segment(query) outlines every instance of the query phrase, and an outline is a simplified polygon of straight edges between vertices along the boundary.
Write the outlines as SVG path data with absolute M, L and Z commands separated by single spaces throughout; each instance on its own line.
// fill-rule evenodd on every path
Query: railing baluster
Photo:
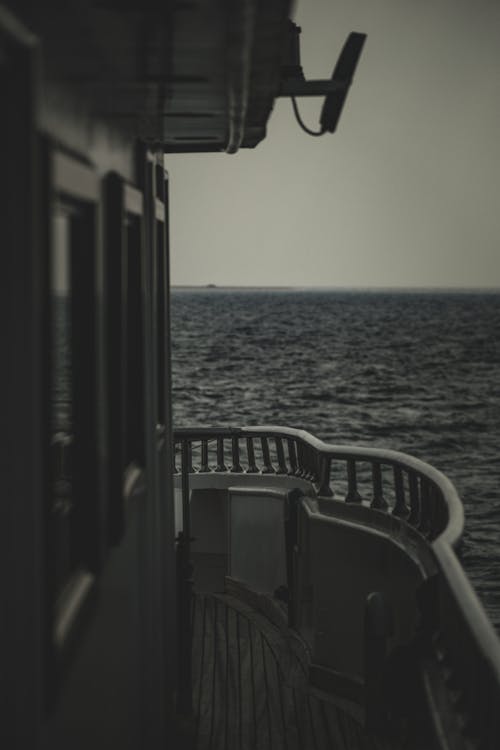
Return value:
M 217 439 L 217 465 L 215 471 L 219 473 L 227 472 L 227 468 L 224 463 L 224 438 L 220 435 Z
M 261 441 L 263 460 L 263 467 L 261 471 L 262 474 L 274 474 L 275 470 L 271 463 L 269 447 L 268 439 L 262 435 Z
M 348 488 L 347 493 L 345 498 L 345 502 L 350 503 L 361 503 L 362 499 L 357 489 L 356 464 L 355 459 L 347 459 L 347 470 Z
M 330 485 L 330 478 L 332 458 L 327 454 L 321 454 L 319 457 L 319 480 L 317 494 L 324 497 L 332 497 L 334 494 Z
M 301 446 L 301 459 L 302 477 L 307 480 L 309 480 L 311 475 L 310 470 L 308 451 L 307 445 L 302 443 Z
M 188 473 L 192 474 L 195 473 L 195 472 L 192 461 L 192 457 L 193 453 L 192 448 L 192 442 L 190 441 L 186 441 L 187 447 L 187 469 Z
M 430 530 L 430 489 L 428 481 L 422 477 L 420 483 L 420 514 L 418 530 L 425 536 L 429 536 Z
M 318 479 L 318 474 L 316 464 L 316 453 L 313 449 L 306 445 L 305 455 L 307 474 L 307 479 L 310 481 L 314 481 Z
M 429 539 L 433 541 L 440 532 L 440 511 L 437 488 L 430 484 L 429 493 L 429 517 L 430 521 L 429 528 Z
M 382 470 L 380 463 L 372 463 L 372 470 L 373 497 L 371 507 L 378 510 L 386 511 L 388 507 L 388 504 L 383 495 Z
M 292 439 L 287 439 L 287 443 L 289 462 L 290 467 L 289 471 L 289 475 L 296 475 L 297 471 L 297 466 L 298 466 L 296 449 L 295 445 L 295 441 Z
M 306 474 L 304 463 L 304 447 L 301 441 L 297 441 L 296 445 L 297 459 L 297 469 L 295 475 L 301 478 L 305 478 Z
M 232 462 L 231 473 L 244 473 L 240 463 L 239 440 L 237 436 L 232 436 Z
M 277 437 L 275 440 L 277 456 L 278 464 L 277 474 L 284 475 L 288 474 L 288 469 L 286 464 L 283 443 L 281 438 Z
M 206 472 L 206 473 L 210 472 L 210 469 L 208 461 L 208 439 L 203 439 L 201 443 L 201 459 L 200 472 Z
M 179 593 L 178 624 L 180 636 L 179 648 L 181 656 L 178 664 L 183 666 L 180 671 L 178 700 L 178 710 L 185 715 L 191 714 L 192 708 L 192 667 L 191 630 L 192 578 L 193 570 L 190 551 L 191 537 L 190 514 L 189 453 L 190 441 L 182 440 L 181 465 L 182 510 L 183 526 L 177 537 L 177 570 Z
M 395 501 L 395 505 L 392 512 L 393 515 L 399 518 L 406 519 L 410 513 L 405 501 L 405 493 L 403 472 L 401 468 L 396 465 L 393 470 L 394 474 Z
M 318 482 L 319 476 L 319 457 L 316 451 L 312 448 L 308 448 L 308 461 L 310 472 L 310 477 L 314 482 Z
M 373 494 L 370 507 L 379 510 L 386 510 L 388 506 L 383 493 L 383 469 L 391 467 L 394 475 L 395 500 L 392 514 L 410 523 L 428 538 L 434 539 L 446 528 L 458 500 L 451 491 L 451 504 L 448 491 L 441 486 L 441 480 L 433 478 L 432 472 L 428 472 L 426 466 L 416 459 L 406 462 L 404 457 L 375 449 L 351 450 L 346 446 L 338 450 L 308 437 L 305 433 L 296 430 L 244 431 L 222 428 L 214 430 L 200 429 L 180 429 L 174 431 L 175 450 L 172 461 L 172 472 L 179 476 L 181 451 L 186 461 L 185 467 L 190 475 L 196 471 L 207 473 L 212 471 L 238 473 L 243 471 L 240 438 L 245 437 L 247 446 L 248 466 L 243 462 L 247 473 L 289 475 L 304 479 L 314 486 L 317 495 L 328 497 L 333 495 L 331 483 L 331 464 L 333 460 L 345 462 L 347 477 L 346 503 L 362 503 L 358 487 L 359 472 L 359 465 L 367 463 L 371 466 Z M 212 442 L 216 442 L 216 468 L 210 464 Z M 193 467 L 193 457 L 199 445 L 201 458 L 199 467 Z M 231 469 L 226 468 L 225 461 L 229 447 L 231 437 Z
M 321 455 L 317 450 L 312 450 L 311 456 L 312 455 L 314 470 L 314 480 L 316 484 L 320 484 L 321 470 Z
M 250 474 L 254 473 L 258 473 L 258 468 L 256 464 L 254 446 L 252 437 L 246 437 L 247 450 L 248 462 L 248 466 L 246 470 L 246 473 Z
M 419 488 L 418 477 L 416 473 L 412 471 L 408 472 L 409 484 L 410 508 L 410 513 L 407 520 L 412 526 L 418 526 L 420 515 L 420 505 Z
M 446 527 L 449 521 L 449 510 L 443 497 L 439 489 L 436 488 L 436 494 L 439 498 L 439 502 L 436 497 L 436 502 L 438 510 L 438 515 L 439 517 L 437 535 L 443 532 Z

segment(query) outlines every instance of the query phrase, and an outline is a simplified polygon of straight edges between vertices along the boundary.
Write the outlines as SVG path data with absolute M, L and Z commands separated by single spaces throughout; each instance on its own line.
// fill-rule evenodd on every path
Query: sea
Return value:
M 391 448 L 415 455 L 446 473 L 458 490 L 465 507 L 466 522 L 461 561 L 495 627 L 500 631 L 500 292 L 413 291 L 211 288 L 173 288 L 171 297 L 174 426 L 243 426 L 273 424 L 305 429 L 322 440 L 338 444 Z

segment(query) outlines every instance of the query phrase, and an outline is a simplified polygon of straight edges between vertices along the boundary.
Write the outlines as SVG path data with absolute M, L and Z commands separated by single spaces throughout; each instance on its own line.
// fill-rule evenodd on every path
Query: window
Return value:
M 124 486 L 129 476 L 143 468 L 145 463 L 145 442 L 144 305 L 145 283 L 143 227 L 143 198 L 139 191 L 123 182 L 118 174 L 110 174 L 106 181 L 106 313 L 108 332 L 106 351 L 108 392 L 108 453 L 109 457 L 108 486 L 108 542 L 117 545 L 123 536 L 125 519 L 124 504 L 126 500 Z
M 102 342 L 99 337 L 100 307 L 98 289 L 100 274 L 100 245 L 97 232 L 98 177 L 90 167 L 48 146 L 47 151 L 47 171 L 49 182 L 47 213 L 49 217 L 48 236 L 48 369 L 49 409 L 47 424 L 51 458 L 48 491 L 48 533 L 47 556 L 48 589 L 52 603 L 51 617 L 54 646 L 64 648 L 102 561 L 102 510 L 104 502 L 101 471 L 99 462 L 103 443 L 102 407 L 102 363 L 99 353 Z
M 143 291 L 143 267 L 141 233 L 141 225 L 138 216 L 128 215 L 126 232 L 125 271 L 126 276 L 124 313 L 126 334 L 125 339 L 126 353 L 126 403 L 125 407 L 126 417 L 126 466 L 134 461 L 143 466 L 145 460 L 144 451 L 144 348 L 142 295 Z
M 50 551 L 52 580 L 55 591 L 60 591 L 76 562 L 72 557 L 75 553 L 71 540 L 71 520 L 74 501 L 72 483 L 73 479 L 71 461 L 74 425 L 73 404 L 73 375 L 72 296 L 70 228 L 70 212 L 61 205 L 56 205 L 52 217 L 52 242 L 50 248 L 50 326 L 51 330 L 50 373 L 51 382 L 50 419 L 52 470 L 52 494 L 51 521 L 54 526 Z

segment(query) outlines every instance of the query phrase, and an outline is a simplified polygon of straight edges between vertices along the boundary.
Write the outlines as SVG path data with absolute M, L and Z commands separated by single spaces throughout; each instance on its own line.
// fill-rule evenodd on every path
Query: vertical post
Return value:
M 313 481 L 317 479 L 316 475 L 315 466 L 315 451 L 306 444 L 304 447 L 304 456 L 305 478 L 310 481 Z
M 430 539 L 433 540 L 439 535 L 443 527 L 441 524 L 441 505 L 439 492 L 435 485 L 431 484 L 429 487 L 429 529 Z
M 361 503 L 361 497 L 357 489 L 356 464 L 355 459 L 347 459 L 347 476 L 348 484 L 347 493 L 345 498 L 345 502 L 350 503 Z
M 319 483 L 317 492 L 319 496 L 328 497 L 332 497 L 334 494 L 330 486 L 330 482 L 331 464 L 332 460 L 330 456 L 326 454 L 321 454 L 319 457 Z
M 179 673 L 178 712 L 186 716 L 192 714 L 192 635 L 191 631 L 192 577 L 193 570 L 190 558 L 190 544 L 191 540 L 190 523 L 189 456 L 188 440 L 182 440 L 181 464 L 183 529 L 177 537 L 177 556 L 179 631 L 179 646 L 180 650 Z
M 404 519 L 408 518 L 409 510 L 405 501 L 405 493 L 403 473 L 401 468 L 395 465 L 394 470 L 395 503 L 392 514 L 395 516 Z
M 412 526 L 417 526 L 419 522 L 420 512 L 420 505 L 419 490 L 418 477 L 415 472 L 411 471 L 409 474 L 409 484 L 410 506 L 410 514 L 407 520 Z
M 372 470 L 373 497 L 371 507 L 375 509 L 386 511 L 388 507 L 388 504 L 383 496 L 382 473 L 381 465 L 378 463 L 372 463 Z
M 215 471 L 221 473 L 227 472 L 227 468 L 224 463 L 224 438 L 220 435 L 217 439 L 217 465 Z
M 246 441 L 247 445 L 248 466 L 246 472 L 249 474 L 254 473 L 258 473 L 258 468 L 256 464 L 254 446 L 252 437 L 247 437 Z
M 261 437 L 261 442 L 263 459 L 263 463 L 262 474 L 274 474 L 275 472 L 271 462 L 268 439 L 265 436 Z
M 287 438 L 288 454 L 290 467 L 289 474 L 293 476 L 297 474 L 297 467 L 298 467 L 296 450 L 295 443 L 293 439 Z
M 183 525 L 183 532 L 189 541 L 190 535 L 190 508 L 189 485 L 190 456 L 189 441 L 183 439 L 181 450 L 181 474 Z
M 239 441 L 237 436 L 232 436 L 232 462 L 231 473 L 242 473 L 243 470 L 240 464 Z
M 187 470 L 188 474 L 193 473 L 194 473 L 194 469 L 192 461 L 193 452 L 192 449 L 192 445 L 191 441 L 187 441 L 187 454 L 188 458 L 187 463 Z
M 172 455 L 172 473 L 174 474 L 179 474 L 176 463 L 176 459 L 177 443 L 174 443 Z
M 286 463 L 284 451 L 282 439 L 279 437 L 275 438 L 277 456 L 278 462 L 278 469 L 276 473 L 282 475 L 287 475 L 288 471 Z
M 418 529 L 424 536 L 429 537 L 431 529 L 430 520 L 430 489 L 428 480 L 421 476 L 420 485 L 420 516 Z
M 306 472 L 304 466 L 304 447 L 302 442 L 297 441 L 296 446 L 297 461 L 297 465 L 296 476 L 301 478 L 305 478 Z
M 207 473 L 210 471 L 208 460 L 208 439 L 203 439 L 201 443 L 201 459 L 200 472 Z
M 437 507 L 438 511 L 437 527 L 434 531 L 435 536 L 437 536 L 446 528 L 449 518 L 449 512 L 448 507 L 442 495 L 441 491 L 436 488 L 434 495 L 434 501 Z

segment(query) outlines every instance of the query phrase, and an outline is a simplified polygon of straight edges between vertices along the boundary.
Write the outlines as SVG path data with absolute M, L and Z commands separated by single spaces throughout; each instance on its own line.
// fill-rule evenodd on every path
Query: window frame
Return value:
M 71 651 L 81 624 L 92 600 L 97 577 L 103 563 L 104 498 L 105 426 L 101 407 L 104 396 L 103 359 L 102 354 L 105 344 L 102 334 L 103 327 L 102 290 L 103 285 L 102 246 L 100 240 L 100 178 L 91 165 L 65 152 L 48 140 L 44 140 L 44 173 L 47 198 L 44 213 L 46 225 L 46 341 L 45 382 L 46 402 L 45 429 L 47 454 L 51 449 L 52 436 L 51 409 L 53 320 L 50 310 L 51 298 L 51 256 L 53 244 L 52 219 L 57 207 L 66 206 L 76 211 L 79 231 L 70 228 L 70 255 L 79 257 L 74 261 L 84 277 L 75 284 L 76 271 L 72 271 L 72 294 L 76 294 L 76 300 L 72 306 L 72 333 L 75 350 L 72 366 L 81 370 L 73 393 L 74 409 L 73 486 L 76 492 L 75 505 L 72 511 L 70 542 L 78 561 L 62 588 L 56 589 L 50 554 L 57 531 L 53 505 L 53 470 L 47 472 L 46 495 L 46 569 L 48 604 L 47 608 L 49 647 L 55 666 L 52 678 L 54 693 L 57 689 L 59 671 Z M 85 341 L 78 340 L 83 332 Z
M 129 498 L 144 481 L 144 434 L 141 435 L 142 450 L 136 451 L 137 455 L 129 456 L 128 446 L 131 409 L 138 409 L 135 420 L 142 422 L 141 432 L 144 433 L 144 393 L 140 405 L 127 403 L 129 370 L 129 358 L 128 351 L 131 335 L 142 339 L 144 326 L 145 282 L 144 197 L 139 189 L 125 182 L 118 173 L 110 173 L 105 180 L 106 230 L 106 300 L 108 321 L 108 454 L 109 458 L 108 479 L 107 539 L 109 545 L 119 545 L 125 532 L 127 503 Z M 140 315 L 134 319 L 129 315 L 130 310 L 128 270 L 131 250 L 135 253 L 140 269 Z M 131 249 L 129 227 L 131 221 L 136 224 L 138 246 Z M 139 380 L 144 390 L 144 360 L 137 364 L 141 369 Z M 116 336 L 117 327 L 121 335 Z

